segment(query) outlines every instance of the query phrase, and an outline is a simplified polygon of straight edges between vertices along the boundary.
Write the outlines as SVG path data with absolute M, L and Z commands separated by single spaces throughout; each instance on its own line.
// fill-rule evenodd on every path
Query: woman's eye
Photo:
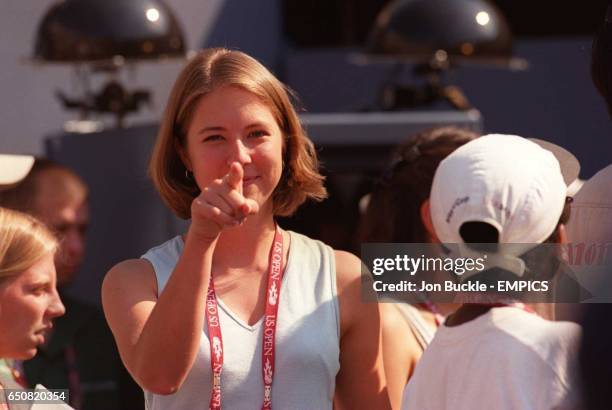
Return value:
M 209 135 L 204 138 L 203 141 L 206 142 L 218 141 L 223 139 L 223 136 L 219 135 Z
M 265 136 L 268 134 L 266 131 L 262 130 L 256 130 L 249 133 L 249 137 L 253 138 L 257 138 Z
M 39 296 L 43 295 L 46 291 L 46 287 L 44 286 L 40 286 L 31 289 L 31 293 L 37 296 Z

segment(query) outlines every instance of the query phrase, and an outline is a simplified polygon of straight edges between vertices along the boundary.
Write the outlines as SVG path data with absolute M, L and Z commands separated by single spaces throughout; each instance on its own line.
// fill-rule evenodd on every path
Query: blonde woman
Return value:
M 21 388 L 20 375 L 12 366 L 12 359 L 24 360 L 32 358 L 36 354 L 38 346 L 44 344 L 47 336 L 52 328 L 52 320 L 64 313 L 64 307 L 61 302 L 56 289 L 56 276 L 54 264 L 54 254 L 57 247 L 56 239 L 41 223 L 26 215 L 15 211 L 0 208 L 0 390 L 7 389 Z
M 208 406 L 212 409 L 316 409 L 349 408 L 388 409 L 381 349 L 381 332 L 377 305 L 360 302 L 360 262 L 358 258 L 296 233 L 283 230 L 275 223 L 275 216 L 291 215 L 306 199 L 322 200 L 326 195 L 313 146 L 301 126 L 285 87 L 261 64 L 244 53 L 222 49 L 208 49 L 194 57 L 181 72 L 173 88 L 161 124 L 150 167 L 154 183 L 168 206 L 179 216 L 192 221 L 187 233 L 148 251 L 142 259 L 124 261 L 112 269 L 104 280 L 102 293 L 104 310 L 127 368 L 145 391 L 147 409 L 193 409 Z

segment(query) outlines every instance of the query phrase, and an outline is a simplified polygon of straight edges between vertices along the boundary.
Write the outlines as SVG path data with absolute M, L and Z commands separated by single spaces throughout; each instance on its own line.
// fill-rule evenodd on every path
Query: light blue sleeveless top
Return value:
M 273 408 L 286 410 L 315 409 L 319 410 L 332 409 L 336 375 L 339 369 L 340 319 L 336 285 L 335 259 L 333 250 L 323 243 L 290 231 L 290 247 L 281 289 L 276 336 L 276 357 L 272 396 Z M 219 298 L 219 314 L 225 351 L 222 378 L 222 408 L 230 410 L 260 410 L 263 400 L 262 357 L 262 319 L 251 327 L 235 315 Z M 184 410 L 207 409 L 210 401 L 212 383 L 208 332 L 205 324 L 201 337 L 200 348 L 194 364 L 181 388 L 175 394 L 164 396 L 145 391 L 146 409 L 151 410 Z M 159 295 L 163 290 L 184 247 L 182 237 L 178 236 L 148 251 L 143 257 L 151 263 L 155 271 Z

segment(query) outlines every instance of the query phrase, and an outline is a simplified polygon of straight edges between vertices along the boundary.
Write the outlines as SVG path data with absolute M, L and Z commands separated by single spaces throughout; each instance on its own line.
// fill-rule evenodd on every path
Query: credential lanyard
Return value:
M 264 386 L 264 396 L 262 410 L 271 410 L 272 406 L 271 394 L 275 362 L 275 338 L 279 297 L 283 274 L 282 270 L 283 244 L 283 238 L 278 226 L 276 226 L 274 240 L 270 252 L 269 258 L 268 279 L 265 311 L 263 321 L 264 328 L 262 350 L 262 374 Z M 208 331 L 210 343 L 210 352 L 213 383 L 209 409 L 214 410 L 221 410 L 221 377 L 223 366 L 224 354 L 222 336 L 218 312 L 218 306 L 211 273 L 207 297 L 206 310 Z

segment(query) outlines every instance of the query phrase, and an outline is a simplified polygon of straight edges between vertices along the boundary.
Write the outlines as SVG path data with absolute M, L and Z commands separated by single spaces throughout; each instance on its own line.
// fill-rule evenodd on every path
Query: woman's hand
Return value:
M 244 173 L 242 165 L 238 162 L 233 162 L 228 173 L 223 178 L 215 180 L 203 189 L 198 197 L 193 200 L 191 207 L 192 224 L 189 230 L 199 238 L 214 241 L 223 230 L 235 227 L 243 223 L 246 217 L 259 212 L 259 206 L 256 201 L 243 197 L 243 177 Z

